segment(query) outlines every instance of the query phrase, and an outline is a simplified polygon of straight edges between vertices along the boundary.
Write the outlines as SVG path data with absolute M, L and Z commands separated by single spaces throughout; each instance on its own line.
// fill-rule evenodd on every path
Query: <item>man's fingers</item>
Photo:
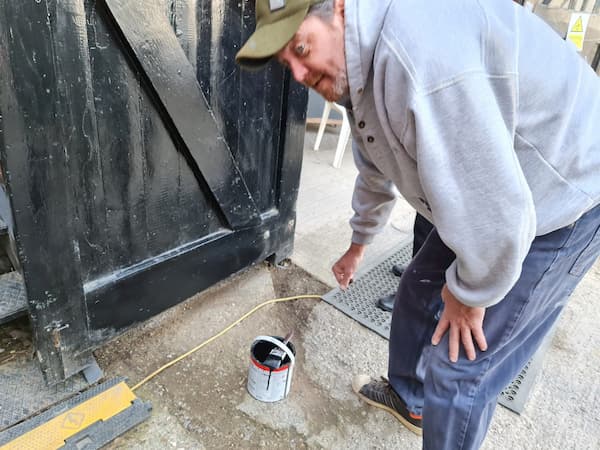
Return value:
M 481 351 L 486 351 L 488 347 L 487 346 L 487 342 L 484 334 L 482 328 L 476 328 L 471 330 L 474 339 L 478 346 Z
M 449 358 L 451 362 L 457 362 L 458 358 L 460 341 L 460 329 L 455 326 L 451 326 L 449 333 Z
M 473 343 L 473 337 L 471 333 L 471 329 L 467 327 L 463 327 L 460 332 L 461 336 L 461 341 L 465 350 L 465 353 L 468 359 L 472 361 L 476 359 L 476 354 L 475 349 Z
M 339 283 L 342 290 L 346 290 L 348 287 L 348 283 L 349 285 L 347 278 L 344 276 L 346 275 L 342 275 L 341 281 Z
M 431 340 L 432 345 L 438 345 L 447 330 L 449 325 L 448 321 L 447 321 L 442 318 L 438 323 Z
M 351 281 L 351 275 L 344 272 L 343 271 L 334 269 L 333 271 L 335 276 L 336 280 L 340 286 L 341 289 L 343 290 L 347 289 L 348 286 Z
M 477 345 L 481 351 L 487 351 L 487 344 L 485 336 L 483 332 L 483 320 L 485 313 L 485 308 L 470 307 L 461 303 L 444 285 L 442 292 L 442 298 L 445 305 L 441 317 L 432 337 L 432 345 L 438 345 L 445 333 L 448 332 L 448 357 L 450 361 L 454 363 L 458 361 L 461 346 L 464 348 L 465 356 L 472 361 L 476 359 L 477 355 L 475 345 Z
M 347 287 L 349 281 L 352 277 L 354 271 L 351 266 L 344 262 L 339 261 L 332 266 L 332 270 L 338 283 L 345 283 Z
M 343 284 L 344 282 L 344 278 L 345 274 L 344 273 L 344 269 L 340 267 L 337 264 L 332 267 L 332 270 L 336 280 L 341 287 L 344 288 Z

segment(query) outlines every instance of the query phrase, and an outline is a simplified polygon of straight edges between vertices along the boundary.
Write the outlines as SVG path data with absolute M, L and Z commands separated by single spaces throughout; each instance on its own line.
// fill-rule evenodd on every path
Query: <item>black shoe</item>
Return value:
M 379 298 L 376 303 L 376 306 L 381 309 L 388 312 L 394 311 L 393 310 L 395 299 L 395 293 L 393 293 L 386 296 Z
M 397 264 L 393 265 L 391 270 L 394 275 L 398 277 L 401 277 L 403 273 L 406 270 L 406 266 L 401 264 Z
M 371 405 L 382 409 L 390 413 L 412 432 L 418 435 L 422 435 L 422 416 L 411 413 L 407 408 L 405 403 L 393 389 L 387 380 L 383 377 L 379 380 L 375 380 L 366 375 L 357 375 L 352 382 L 352 386 L 355 393 L 366 402 Z

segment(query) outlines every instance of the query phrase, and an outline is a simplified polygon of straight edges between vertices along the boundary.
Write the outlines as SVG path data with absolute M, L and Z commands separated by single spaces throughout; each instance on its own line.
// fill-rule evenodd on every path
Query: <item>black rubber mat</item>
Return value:
M 399 279 L 391 273 L 391 269 L 394 264 L 407 264 L 412 256 L 412 241 L 403 243 L 378 259 L 366 269 L 358 273 L 355 280 L 346 291 L 336 288 L 323 296 L 323 300 L 340 310 L 363 325 L 389 340 L 391 313 L 383 311 L 376 306 L 376 301 L 382 296 L 395 292 L 398 286 Z M 522 412 L 536 377 L 542 366 L 543 357 L 551 341 L 552 332 L 545 339 L 541 347 L 527 365 L 509 386 L 499 395 L 499 403 L 511 410 L 518 413 Z
M 396 248 L 384 255 L 368 267 L 358 273 L 346 291 L 336 288 L 322 297 L 324 300 L 383 337 L 389 340 L 391 313 L 383 311 L 376 306 L 376 300 L 385 295 L 395 292 L 398 286 L 399 278 L 392 274 L 391 269 L 394 264 L 407 264 L 412 257 L 412 240 L 401 244 Z
M 553 328 L 544 339 L 540 347 L 531 359 L 509 386 L 506 387 L 499 397 L 498 402 L 507 408 L 515 412 L 520 413 L 524 410 L 527 399 L 538 375 L 542 368 L 544 358 L 554 335 L 555 328 Z

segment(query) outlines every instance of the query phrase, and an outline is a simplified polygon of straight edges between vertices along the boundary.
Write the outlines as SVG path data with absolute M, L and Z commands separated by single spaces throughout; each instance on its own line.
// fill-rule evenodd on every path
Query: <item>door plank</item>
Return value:
M 7 187 L 13 213 L 15 235 L 24 278 L 38 357 L 47 380 L 51 384 L 61 381 L 85 368 L 91 361 L 91 353 L 84 350 L 89 346 L 87 314 L 83 298 L 81 255 L 79 218 L 102 209 L 103 200 L 102 191 L 91 182 L 98 175 L 98 150 L 95 131 L 93 102 L 91 98 L 83 0 L 47 0 L 43 2 L 0 2 L 0 40 L 4 49 L 0 53 L 0 65 L 3 69 L 0 78 L 0 107 L 4 121 L 2 153 L 2 165 L 6 170 Z M 81 171 L 77 162 L 84 158 L 88 165 Z M 76 188 L 74 180 L 81 180 Z M 105 220 L 98 213 L 98 221 Z
M 141 2 L 130 0 L 105 0 L 105 4 L 137 62 L 147 78 L 164 109 L 165 123 L 171 122 L 172 127 L 178 134 L 185 147 L 180 150 L 188 153 L 192 157 L 187 159 L 199 182 L 207 184 L 215 198 L 231 228 L 235 229 L 254 225 L 260 222 L 259 212 L 240 171 L 215 121 L 199 86 L 194 69 L 187 58 L 160 6 L 154 1 Z

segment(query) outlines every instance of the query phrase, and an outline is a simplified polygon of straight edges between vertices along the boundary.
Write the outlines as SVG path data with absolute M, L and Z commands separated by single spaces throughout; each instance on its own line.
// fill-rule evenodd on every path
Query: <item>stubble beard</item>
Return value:
M 349 92 L 348 79 L 346 72 L 342 69 L 335 80 L 334 87 L 334 93 L 338 99 L 345 95 Z
M 324 95 L 327 101 L 333 102 L 337 101 L 344 96 L 349 92 L 348 78 L 346 73 L 344 70 L 340 70 L 340 71 L 335 77 L 333 85 L 330 91 L 327 96 Z

